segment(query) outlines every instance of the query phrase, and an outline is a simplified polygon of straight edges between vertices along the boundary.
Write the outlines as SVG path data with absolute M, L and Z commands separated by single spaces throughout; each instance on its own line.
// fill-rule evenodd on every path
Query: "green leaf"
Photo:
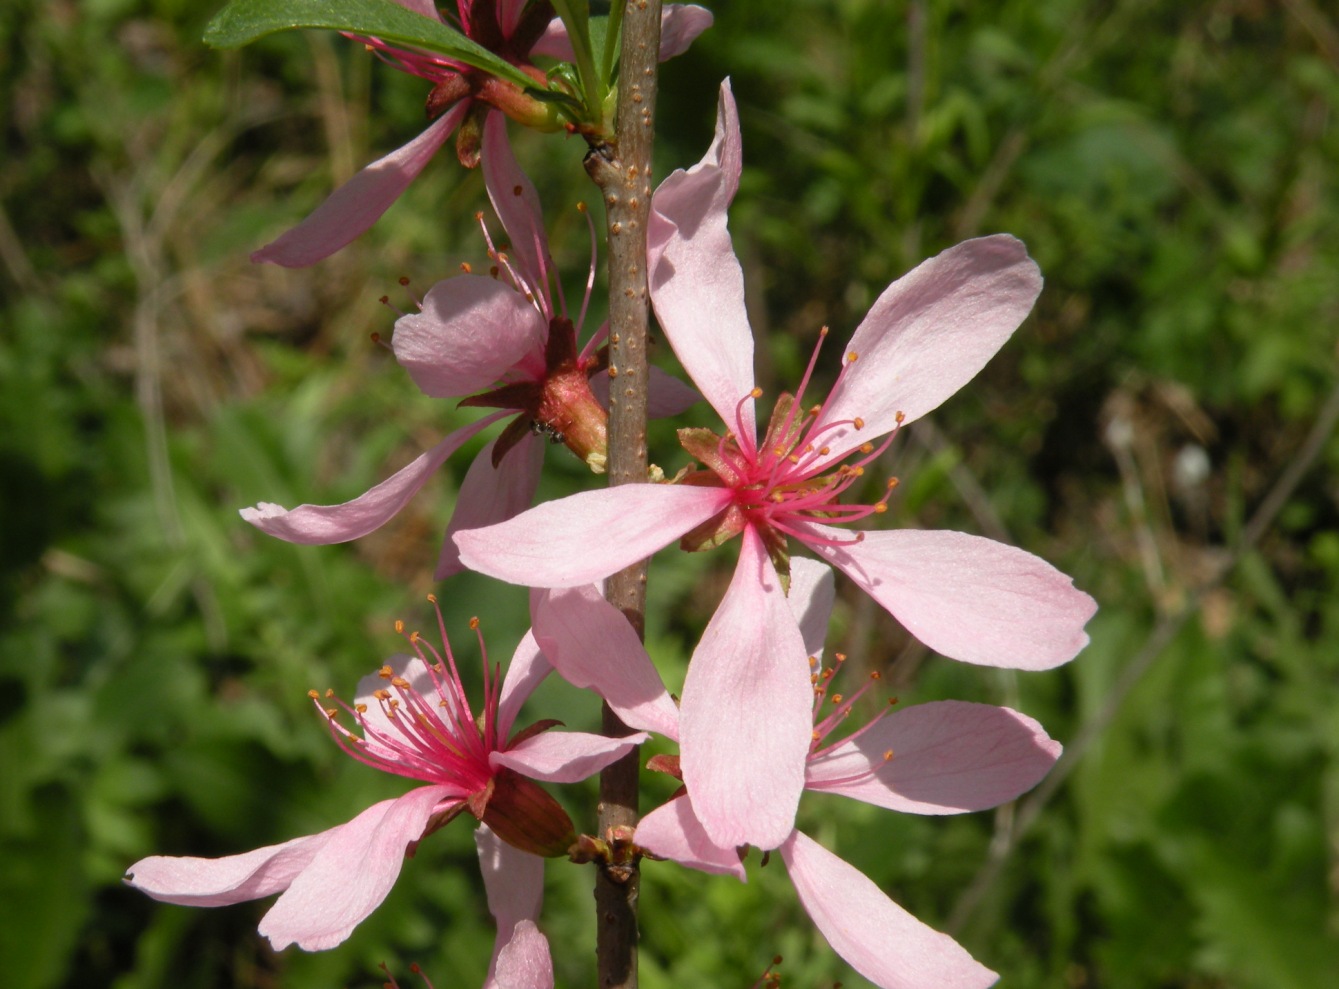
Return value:
M 204 42 L 215 48 L 237 48 L 275 32 L 301 28 L 331 29 L 379 39 L 385 42 L 409 46 L 442 55 L 486 72 L 527 89 L 534 88 L 534 81 L 512 65 L 445 24 L 412 12 L 389 0 L 234 0 L 207 25 Z

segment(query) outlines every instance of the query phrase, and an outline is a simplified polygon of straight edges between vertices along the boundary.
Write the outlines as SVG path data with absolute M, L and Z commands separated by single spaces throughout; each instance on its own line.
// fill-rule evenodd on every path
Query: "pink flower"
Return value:
M 432 123 L 414 140 L 368 166 L 330 196 L 307 219 L 252 255 L 253 262 L 270 262 L 288 267 L 303 267 L 328 257 L 360 236 L 394 203 L 458 127 L 465 124 L 459 139 L 459 158 L 473 168 L 478 162 L 478 134 L 491 106 L 531 125 L 553 127 L 548 108 L 513 85 L 443 56 L 395 48 L 375 38 L 356 38 L 390 65 L 434 84 L 425 108 Z M 464 34 L 533 77 L 538 88 L 546 88 L 544 72 L 533 65 L 530 57 L 539 55 L 568 60 L 574 57 L 565 30 L 548 3 L 526 4 L 526 0 L 457 0 L 457 25 Z M 664 61 L 686 50 L 694 39 L 712 23 L 712 15 L 698 6 L 669 4 L 663 9 L 660 59 Z M 444 20 L 432 0 L 394 0 L 402 6 L 431 19 Z
M 680 431 L 684 447 L 707 466 L 676 483 L 631 485 L 586 492 L 539 506 L 500 524 L 454 534 L 463 564 L 481 573 L 530 586 L 558 588 L 588 585 L 680 539 L 688 549 L 703 549 L 739 533 L 743 543 L 734 578 L 691 663 L 683 691 L 684 731 L 709 733 L 709 723 L 732 724 L 770 754 L 765 777 L 708 784 L 711 748 L 685 744 L 682 771 L 695 800 L 743 805 L 751 792 L 770 794 L 777 813 L 729 836 L 768 849 L 785 840 L 803 784 L 803 753 L 795 740 L 810 718 L 805 654 L 785 601 L 781 574 L 792 538 L 846 573 L 922 642 L 948 657 L 982 665 L 1041 670 L 1069 661 L 1087 642 L 1084 626 L 1097 605 L 1049 563 L 1018 549 L 962 532 L 905 530 L 845 532 L 833 526 L 882 513 L 886 494 L 872 505 L 844 505 L 839 498 L 877 454 L 872 442 L 933 409 L 974 376 L 1024 319 L 1041 287 L 1040 274 L 1018 240 L 1001 235 L 965 242 L 920 265 L 888 287 L 855 332 L 831 395 L 813 409 L 782 395 L 762 443 L 757 440 L 751 333 L 744 309 L 742 273 L 726 229 L 726 211 L 737 187 L 740 168 L 738 124 L 728 84 L 722 87 L 716 140 L 698 166 L 669 176 L 654 195 L 650 234 L 652 299 L 665 334 L 702 393 L 729 425 L 723 436 L 696 429 Z
M 460 446 L 493 422 L 511 417 L 511 424 L 477 456 L 464 479 L 435 574 L 440 580 L 462 569 L 451 534 L 458 530 L 507 520 L 530 505 L 539 481 L 544 449 L 538 435 L 566 445 L 595 471 L 604 470 L 607 378 L 588 379 L 603 366 L 597 348 L 607 330 L 603 327 L 578 351 L 577 339 L 591 285 L 575 322 L 569 317 L 549 249 L 538 194 L 510 151 L 502 118 L 492 114 L 484 124 L 485 178 L 489 196 L 513 246 L 504 254 L 488 246 L 498 277 L 468 273 L 438 282 L 428 292 L 420 310 L 397 320 L 393 341 L 395 356 L 424 394 L 444 398 L 475 394 L 459 404 L 502 409 L 458 430 L 390 478 L 348 503 L 331 506 L 303 505 L 291 510 L 267 502 L 241 511 L 242 517 L 267 533 L 299 544 L 327 544 L 359 538 L 390 520 Z M 676 414 L 698 398 L 691 388 L 658 371 L 652 379 L 652 414 Z
M 313 835 L 219 859 L 153 856 L 132 865 L 125 882 L 158 900 L 185 905 L 220 906 L 282 893 L 258 928 L 277 950 L 295 943 L 307 951 L 324 950 L 340 943 L 386 898 L 406 856 L 421 839 L 466 810 L 490 827 L 491 833 L 527 854 L 527 859 L 490 852 L 514 863 L 541 855 L 562 855 L 575 837 L 570 820 L 557 802 L 531 780 L 574 783 L 602 769 L 645 738 L 644 734 L 615 739 L 580 732 L 544 733 L 555 722 L 540 722 L 514 734 L 512 729 L 519 706 L 550 669 L 529 635 L 523 639 L 501 684 L 484 656 L 485 700 L 475 719 L 443 631 L 444 655 L 439 655 L 416 634 L 409 636 L 417 655 L 393 657 L 380 671 L 361 680 L 355 705 L 324 710 L 333 736 L 350 756 L 384 771 L 417 780 L 423 784 L 401 797 L 377 803 L 344 824 Z M 531 913 L 513 909 L 516 901 L 489 898 L 506 933 Z M 339 723 L 340 708 L 353 719 L 360 733 Z M 538 868 L 514 865 L 513 871 Z
M 846 697 L 831 692 L 834 671 L 817 668 L 833 596 L 830 569 L 815 561 L 796 558 L 789 603 L 815 667 L 810 686 L 811 717 L 798 741 L 805 748 L 803 789 L 847 796 L 889 809 L 918 814 L 953 814 L 989 808 L 1017 797 L 1041 780 L 1061 750 L 1033 719 L 1004 707 L 948 701 L 928 703 L 879 715 L 838 742 L 827 741 L 871 683 Z M 866 876 L 791 826 L 777 847 L 803 905 L 834 949 L 864 976 L 885 989 L 965 989 L 993 984 L 996 975 L 975 962 L 956 942 L 921 923 L 889 899 Z M 628 725 L 679 739 L 685 761 L 690 744 L 713 744 L 712 755 L 723 778 L 766 772 L 754 738 L 722 725 L 710 740 L 690 735 L 687 697 L 677 725 L 674 704 L 624 617 L 590 588 L 543 592 L 535 597 L 535 635 L 547 658 L 562 675 L 578 685 L 595 687 Z M 746 877 L 728 822 L 724 841 L 715 800 L 702 801 L 683 767 L 687 789 L 642 819 L 634 840 L 647 852 L 707 872 Z M 658 765 L 673 768 L 673 759 L 661 757 Z

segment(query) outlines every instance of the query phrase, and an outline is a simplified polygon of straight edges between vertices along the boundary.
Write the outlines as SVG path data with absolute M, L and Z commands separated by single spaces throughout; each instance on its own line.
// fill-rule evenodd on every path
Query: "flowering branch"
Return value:
M 593 146 L 586 159 L 586 169 L 600 190 L 606 207 L 609 267 L 610 323 L 608 468 L 611 486 L 647 481 L 646 423 L 648 365 L 646 351 L 648 312 L 646 227 L 651 197 L 651 160 L 661 27 L 661 0 L 626 0 L 622 26 L 616 144 L 601 143 Z M 598 977 L 601 988 L 635 989 L 637 985 L 637 905 L 639 874 L 635 860 L 615 871 L 601 869 L 596 881 Z M 638 817 L 638 755 L 636 750 L 601 773 L 598 834 L 609 839 L 631 834 Z M 640 637 L 644 630 L 646 566 L 643 560 L 609 577 L 607 598 L 627 616 Z M 605 734 L 623 735 L 629 731 L 606 703 L 602 711 Z

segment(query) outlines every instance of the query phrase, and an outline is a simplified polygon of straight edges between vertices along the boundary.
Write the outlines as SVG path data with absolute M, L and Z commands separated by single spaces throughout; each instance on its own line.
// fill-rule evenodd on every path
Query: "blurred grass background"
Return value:
M 822 323 L 844 340 L 884 285 L 921 259 L 974 234 L 1008 230 L 1025 240 L 1048 280 L 1035 313 L 974 383 L 897 443 L 888 466 L 903 480 L 888 523 L 963 529 L 1011 541 L 1056 562 L 1101 602 L 1089 649 L 1062 671 L 1020 676 L 928 657 L 883 614 L 844 586 L 831 639 L 859 669 L 881 669 L 904 704 L 947 696 L 1011 704 L 1039 718 L 1070 750 L 1052 784 L 998 813 L 923 820 L 812 798 L 800 822 L 927 922 L 952 932 L 1012 987 L 1315 989 L 1339 973 L 1339 443 L 1332 437 L 1339 296 L 1339 16 L 1316 0 L 901 2 L 736 0 L 716 4 L 717 26 L 664 72 L 659 173 L 697 160 L 709 139 L 719 79 L 731 74 L 741 107 L 747 172 L 730 223 L 746 270 L 765 386 L 793 384 Z M 480 984 L 492 935 L 464 821 L 426 841 L 384 906 L 335 952 L 273 954 L 254 932 L 265 903 L 202 911 L 156 904 L 119 884 L 125 866 L 147 853 L 227 854 L 329 827 L 404 786 L 341 757 L 309 705 L 310 686 L 343 692 L 397 647 L 392 620 L 423 624 L 441 527 L 468 458 L 455 460 L 391 525 L 352 546 L 298 549 L 258 535 L 235 512 L 257 501 L 333 502 L 357 495 L 465 420 L 452 407 L 422 398 L 369 334 L 388 334 L 397 306 L 484 251 L 472 215 L 486 206 L 480 179 L 443 155 L 369 236 L 310 271 L 251 267 L 246 254 L 292 224 L 360 166 L 418 133 L 425 86 L 385 69 L 337 36 L 279 36 L 239 53 L 208 52 L 197 40 L 215 5 L 185 0 L 11 0 L 0 13 L 0 89 L 6 148 L 0 168 L 0 960 L 10 989 L 373 986 L 417 960 L 439 988 Z M 778 865 L 756 866 L 747 886 L 650 863 L 644 876 L 644 986 L 748 986 L 778 952 L 787 986 L 862 985 L 812 930 Z M 673 684 L 733 564 L 732 550 L 655 561 L 650 648 Z M 579 290 L 589 243 L 574 202 L 588 197 L 577 142 L 519 134 L 515 142 L 542 190 L 570 291 Z M 553 863 L 544 919 L 564 987 L 593 981 L 589 874 Z M 448 623 L 472 658 L 466 619 L 480 614 L 494 659 L 506 659 L 526 624 L 521 592 L 466 575 L 441 587 Z M 550 683 L 532 710 L 590 726 L 596 707 L 578 692 Z M 569 458 L 550 453 L 546 495 L 589 484 Z M 652 457 L 672 472 L 686 460 L 662 427 Z M 593 818 L 589 789 L 564 794 L 579 822 Z

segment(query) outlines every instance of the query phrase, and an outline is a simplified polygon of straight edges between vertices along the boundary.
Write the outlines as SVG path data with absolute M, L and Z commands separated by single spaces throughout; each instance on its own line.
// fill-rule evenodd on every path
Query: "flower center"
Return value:
M 342 750 L 357 760 L 388 773 L 455 788 L 462 795 L 485 790 L 495 773 L 489 762 L 489 754 L 505 747 L 496 723 L 500 693 L 499 668 L 489 666 L 477 618 L 469 623 L 479 637 L 484 677 L 484 701 L 482 713 L 476 718 L 466 695 L 439 609 L 436 610 L 443 649 L 439 652 L 416 631 L 405 635 L 417 658 L 383 666 L 377 674 L 387 685 L 372 691 L 370 698 L 348 705 L 328 690 L 323 697 L 315 691 L 308 692 L 327 718 L 330 731 Z M 358 732 L 339 721 L 340 711 L 352 717 Z M 320 701 L 332 699 L 337 706 L 325 708 Z M 404 624 L 397 621 L 396 630 L 404 635 Z

